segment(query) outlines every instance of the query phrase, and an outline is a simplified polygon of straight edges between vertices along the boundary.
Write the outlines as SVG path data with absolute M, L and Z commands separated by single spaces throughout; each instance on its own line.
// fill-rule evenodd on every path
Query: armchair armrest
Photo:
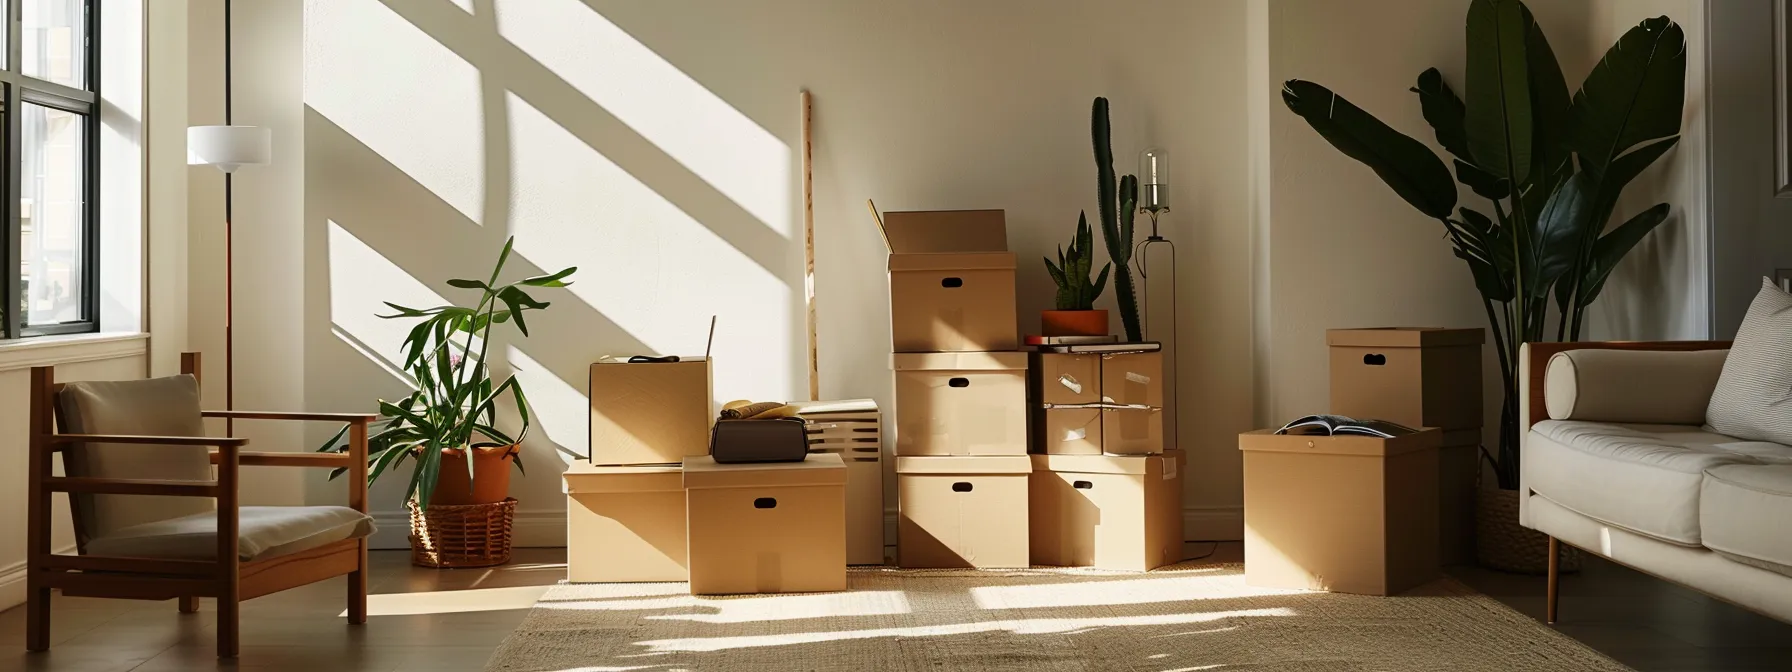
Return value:
M 299 453 L 277 452 L 240 452 L 236 463 L 243 466 L 304 467 L 313 468 L 348 468 L 353 466 L 353 457 L 347 453 Z M 222 461 L 221 453 L 213 452 L 210 456 L 211 463 L 215 465 Z
M 321 413 L 299 412 L 249 411 L 233 411 L 209 410 L 202 412 L 202 417 L 254 420 L 274 420 L 336 422 L 352 423 L 361 422 L 372 422 L 378 419 L 379 414 L 357 413 Z
M 90 434 L 55 434 L 47 437 L 48 444 L 55 446 L 76 443 L 95 443 L 149 445 L 165 445 L 233 447 L 240 447 L 249 443 L 247 438 L 231 437 L 124 435 Z

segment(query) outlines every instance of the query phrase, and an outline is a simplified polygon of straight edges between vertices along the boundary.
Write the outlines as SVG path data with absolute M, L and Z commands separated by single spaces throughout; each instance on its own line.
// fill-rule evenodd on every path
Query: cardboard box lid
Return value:
M 1149 461 L 1156 459 L 1178 461 L 1180 456 L 1168 454 L 1166 450 L 1166 454 L 1154 455 L 1091 455 L 1069 454 L 1035 454 L 1030 456 L 1034 470 L 1068 473 L 1143 475 L 1148 473 Z
M 890 272 L 919 271 L 966 270 L 1013 270 L 1016 266 L 1016 254 L 1008 252 L 989 252 L 985 253 L 949 253 L 890 255 L 887 268 Z
M 963 253 L 968 252 L 1007 252 L 1004 210 L 924 211 L 890 212 L 882 213 L 882 222 L 893 254 Z
M 943 474 L 947 475 L 1016 474 L 1028 474 L 1032 472 L 1032 462 L 1026 454 L 1003 456 L 900 456 L 896 458 L 896 472 L 900 474 Z
M 627 365 L 631 364 L 642 366 L 674 366 L 680 364 L 702 363 L 708 361 L 708 357 L 700 356 L 681 356 L 678 362 L 627 362 L 628 357 L 622 357 L 618 359 L 601 359 L 593 365 Z
M 597 466 L 584 462 L 573 462 L 563 475 L 563 492 L 569 494 L 678 491 L 683 489 L 683 468 L 679 465 L 615 466 Z
M 1258 430 L 1240 434 L 1240 450 L 1248 452 L 1256 451 L 1351 456 L 1388 457 L 1439 447 L 1442 432 L 1435 428 L 1426 428 L 1416 433 L 1389 439 L 1364 436 L 1331 436 L 1277 435 L 1273 429 Z
M 1008 370 L 1025 371 L 1028 366 L 1028 352 L 943 352 L 939 353 L 896 353 L 892 355 L 892 369 L 898 371 L 923 370 L 951 371 L 960 370 Z
M 1434 347 L 1482 345 L 1485 341 L 1485 330 L 1481 328 L 1395 327 L 1382 328 L 1334 329 L 1327 330 L 1327 346 L 1394 347 Z
M 846 465 L 838 454 L 826 453 L 808 454 L 803 462 L 728 464 L 717 463 L 711 456 L 686 457 L 683 466 L 683 488 L 690 489 L 738 487 L 843 485 L 847 479 Z

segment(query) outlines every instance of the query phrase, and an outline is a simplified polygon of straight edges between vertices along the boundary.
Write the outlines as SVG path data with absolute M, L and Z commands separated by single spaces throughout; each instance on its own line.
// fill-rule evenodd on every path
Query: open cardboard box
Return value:
M 1004 214 L 1002 210 L 969 210 L 961 211 L 884 212 L 881 220 L 891 253 L 888 262 L 893 352 L 959 352 L 1008 351 L 1018 348 L 1015 279 L 1015 255 L 1007 250 Z

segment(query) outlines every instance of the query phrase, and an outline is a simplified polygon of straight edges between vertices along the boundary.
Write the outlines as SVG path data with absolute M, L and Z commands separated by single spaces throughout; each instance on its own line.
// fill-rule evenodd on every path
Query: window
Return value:
M 10 20 L 5 36 L 4 68 L 0 70 L 0 118 L 4 125 L 0 169 L 0 204 L 5 204 L 5 249 L 17 273 L 0 274 L 0 285 L 8 298 L 0 302 L 1 329 L 5 338 L 98 331 L 98 172 L 97 47 L 94 38 L 93 0 L 0 0 Z

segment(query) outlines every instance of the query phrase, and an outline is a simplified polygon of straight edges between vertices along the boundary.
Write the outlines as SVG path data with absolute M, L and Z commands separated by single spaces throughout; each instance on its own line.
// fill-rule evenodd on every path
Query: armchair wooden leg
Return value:
M 179 613 L 186 614 L 198 613 L 199 609 L 199 604 L 198 597 L 194 596 L 183 596 L 178 599 L 178 605 Z
M 50 606 L 51 592 L 49 588 L 30 585 L 27 591 L 27 634 L 26 649 L 32 651 L 47 651 L 50 646 L 50 635 L 51 619 Z
M 368 552 L 367 541 L 363 538 L 359 542 L 357 570 L 348 575 L 347 604 L 348 620 L 351 625 L 365 624 L 367 620 L 368 578 Z
M 226 659 L 237 658 L 239 651 L 239 603 L 233 590 L 229 597 L 220 596 L 217 601 L 217 657 Z
M 1560 542 L 1551 535 L 1548 540 L 1547 580 L 1546 593 L 1546 622 L 1553 625 L 1557 622 L 1558 612 L 1559 580 Z

